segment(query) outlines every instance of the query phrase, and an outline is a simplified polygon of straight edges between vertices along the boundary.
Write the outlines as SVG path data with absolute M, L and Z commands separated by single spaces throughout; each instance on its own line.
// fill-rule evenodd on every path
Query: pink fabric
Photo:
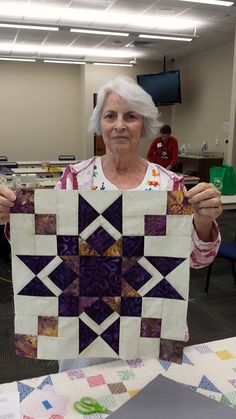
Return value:
M 70 165 L 64 172 L 55 189 L 71 189 L 88 190 L 92 189 L 94 164 L 96 157 L 86 160 L 74 165 Z M 198 238 L 194 225 L 192 229 L 192 243 L 190 259 L 190 266 L 196 269 L 204 267 L 208 265 L 212 262 L 216 255 L 220 246 L 221 238 L 218 226 L 215 221 L 213 224 L 213 242 L 204 242 Z M 161 175 L 167 178 L 167 190 L 184 190 L 184 180 L 182 176 L 180 177 L 166 169 L 157 165 L 159 171 Z M 74 178 L 76 175 L 78 187 L 74 187 L 75 183 Z

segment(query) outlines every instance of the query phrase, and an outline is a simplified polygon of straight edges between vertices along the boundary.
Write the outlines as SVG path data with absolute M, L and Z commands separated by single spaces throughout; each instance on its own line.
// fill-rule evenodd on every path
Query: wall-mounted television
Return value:
M 176 71 L 171 71 L 163 72 L 156 74 L 151 74 L 137 75 L 137 82 L 145 91 L 151 95 L 154 102 L 156 106 L 171 105 L 177 103 L 181 103 L 181 93 L 180 78 L 180 74 L 179 70 L 174 70 Z

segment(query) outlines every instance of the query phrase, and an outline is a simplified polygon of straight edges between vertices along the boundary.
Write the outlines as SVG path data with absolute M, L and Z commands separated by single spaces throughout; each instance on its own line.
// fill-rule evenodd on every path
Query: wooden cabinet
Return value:
M 223 157 L 219 157 L 191 156 L 179 156 L 178 161 L 178 162 L 182 164 L 182 172 L 185 173 L 189 173 L 194 174 L 199 177 L 201 182 L 209 182 L 210 176 L 210 174 L 209 169 L 214 166 L 221 166 L 223 163 Z
M 95 156 L 99 156 L 104 155 L 106 151 L 105 146 L 102 135 L 95 135 L 94 138 L 94 154 Z
M 104 155 L 106 151 L 105 146 L 102 135 L 99 135 L 95 134 L 94 137 L 94 154 L 95 156 L 99 156 Z M 93 96 L 93 107 L 95 107 L 97 102 L 97 93 L 94 93 Z

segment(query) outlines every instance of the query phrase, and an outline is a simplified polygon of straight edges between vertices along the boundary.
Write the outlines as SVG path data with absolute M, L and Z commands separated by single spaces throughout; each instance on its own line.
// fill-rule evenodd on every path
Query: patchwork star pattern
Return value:
M 15 204 L 11 211 L 12 264 L 15 310 L 15 344 L 17 354 L 26 357 L 44 359 L 56 359 L 86 357 L 106 357 L 127 359 L 152 358 L 159 357 L 162 361 L 182 363 L 187 311 L 189 282 L 189 262 L 191 237 L 192 211 L 182 191 L 88 191 L 84 192 L 40 190 L 18 190 Z

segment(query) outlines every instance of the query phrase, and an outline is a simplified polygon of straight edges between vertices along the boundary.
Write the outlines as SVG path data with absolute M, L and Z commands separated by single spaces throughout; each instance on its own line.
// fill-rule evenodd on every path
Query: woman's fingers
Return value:
M 10 213 L 10 209 L 13 205 L 14 207 L 14 202 L 16 198 L 16 196 L 14 192 L 4 185 L 0 185 L 0 224 L 3 224 L 9 221 Z
M 197 202 L 196 204 L 192 204 L 193 208 L 199 209 L 204 208 L 217 208 L 221 206 L 221 203 L 218 198 L 212 198 L 210 199 L 206 199 L 202 201 Z
M 222 203 L 221 202 L 220 198 L 221 194 L 220 193 L 213 185 L 205 183 L 202 183 L 197 185 L 193 188 L 188 191 L 187 191 L 186 195 L 188 199 L 188 200 L 192 205 L 203 202 L 210 199 L 214 198 L 216 199 L 218 204 Z
M 10 200 L 2 196 L 0 196 L 0 212 L 3 212 L 7 210 L 5 209 L 9 209 L 14 206 L 14 201 L 10 201 Z
M 6 186 L 0 184 L 0 202 L 4 202 L 8 201 L 14 203 L 16 196 L 14 192 Z
M 201 224 L 209 224 L 209 220 L 213 220 L 217 219 L 222 212 L 221 194 L 212 184 L 204 183 L 200 183 L 185 193 L 190 204 L 191 202 L 194 216 L 194 219 L 197 223 L 197 219 Z

